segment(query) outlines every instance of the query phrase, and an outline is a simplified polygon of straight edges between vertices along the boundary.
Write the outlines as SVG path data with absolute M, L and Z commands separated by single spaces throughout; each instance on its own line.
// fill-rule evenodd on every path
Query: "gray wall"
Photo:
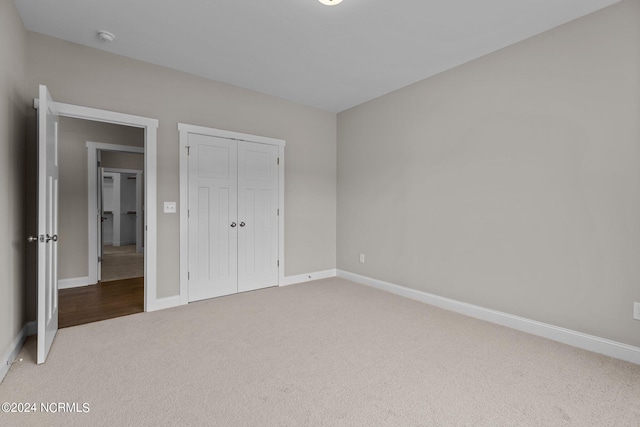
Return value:
M 104 151 L 101 158 L 101 166 L 107 168 L 127 169 L 144 171 L 144 155 L 142 154 L 122 152 Z M 141 142 L 144 142 L 143 138 Z
M 632 319 L 632 303 L 640 298 L 640 1 L 628 0 L 528 40 L 338 114 L 338 268 L 420 290 L 634 345 L 640 347 L 640 322 Z M 358 254 L 366 253 L 366 264 L 359 264 Z
M 0 273 L 0 357 L 3 357 L 13 341 L 18 335 L 26 320 L 24 283 L 25 279 L 25 241 L 26 237 L 25 216 L 24 183 L 26 176 L 24 169 L 24 155 L 26 120 L 26 82 L 25 75 L 26 53 L 26 32 L 12 0 L 0 0 L 0 237 Z
M 87 141 L 121 145 L 144 146 L 144 129 L 129 127 L 91 121 L 61 117 L 59 124 L 59 245 L 59 256 L 58 273 L 59 279 L 67 279 L 88 276 L 88 200 Z M 144 166 L 142 155 L 135 155 L 136 161 L 130 165 Z M 114 154 L 106 154 L 106 161 L 111 162 Z M 127 168 L 128 162 L 120 168 Z
M 85 47 L 28 31 L 28 54 L 27 67 L 29 96 L 36 97 L 38 84 L 46 84 L 57 101 L 155 118 L 159 120 L 158 137 L 158 297 L 177 295 L 179 288 L 179 215 L 162 213 L 162 202 L 179 200 L 179 157 L 177 123 L 181 122 L 282 139 L 286 140 L 285 197 L 285 240 L 286 276 L 335 268 L 336 256 L 336 115 L 280 99 Z

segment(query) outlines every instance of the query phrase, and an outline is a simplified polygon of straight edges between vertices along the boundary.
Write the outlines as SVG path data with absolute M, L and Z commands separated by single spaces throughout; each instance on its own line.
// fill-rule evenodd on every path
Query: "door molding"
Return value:
M 121 145 L 87 141 L 86 144 L 87 149 L 88 207 L 88 270 L 89 284 L 95 284 L 98 280 L 97 268 L 98 268 L 97 234 L 98 224 L 96 208 L 97 194 L 97 151 L 104 151 L 127 152 L 132 153 L 145 154 L 144 147 Z M 139 172 L 131 170 L 108 168 L 110 170 L 128 172 Z
M 139 116 L 69 104 L 54 102 L 55 107 L 60 116 L 115 124 L 140 128 L 144 129 L 145 171 L 146 175 L 145 184 L 145 222 L 146 226 L 145 239 L 144 296 L 144 311 L 152 311 L 167 307 L 164 299 L 157 296 L 157 191 L 156 187 L 157 173 L 157 134 L 158 120 Z M 34 98 L 34 106 L 37 110 L 39 104 L 39 100 Z
M 282 286 L 284 282 L 285 261 L 284 252 L 284 220 L 285 216 L 284 203 L 285 194 L 284 183 L 284 173 L 285 165 L 284 148 L 286 144 L 284 140 L 200 126 L 182 123 L 178 123 L 180 155 L 179 162 L 180 200 L 179 198 L 180 226 L 180 304 L 188 304 L 188 170 L 188 154 L 187 150 L 189 133 L 265 144 L 278 146 L 278 154 L 280 167 L 278 173 L 279 197 L 278 206 L 279 210 L 278 227 L 278 256 L 279 260 L 278 281 L 278 286 Z

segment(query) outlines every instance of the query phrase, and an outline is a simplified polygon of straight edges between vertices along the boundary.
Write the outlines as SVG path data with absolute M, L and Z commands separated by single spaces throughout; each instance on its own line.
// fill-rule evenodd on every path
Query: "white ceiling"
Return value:
M 334 112 L 338 112 L 474 59 L 612 4 L 620 0 L 347 0 L 338 5 L 327 7 L 314 0 L 22 0 L 14 0 L 27 29 L 69 41 L 130 57 Z M 116 35 L 116 40 L 109 44 L 98 41 L 96 30 L 108 30 Z

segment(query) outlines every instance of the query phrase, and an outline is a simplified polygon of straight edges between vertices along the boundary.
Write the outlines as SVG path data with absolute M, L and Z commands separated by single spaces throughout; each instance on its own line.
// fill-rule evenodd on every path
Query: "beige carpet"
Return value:
M 101 281 L 103 282 L 133 278 L 144 277 L 144 253 L 136 253 L 136 245 L 117 246 L 105 245 L 103 251 L 103 258 L 101 268 Z
M 36 366 L 33 338 L 22 351 L 23 362 L 14 364 L 0 387 L 0 402 L 56 402 L 89 404 L 90 413 L 54 414 L 0 414 L 0 425 L 131 426 L 179 425 L 184 426 L 312 426 L 329 425 L 352 426 L 520 425 L 531 426 L 640 426 L 640 367 L 460 315 L 336 278 L 281 288 L 273 288 L 200 302 L 172 309 L 129 316 L 60 330 L 45 365 Z

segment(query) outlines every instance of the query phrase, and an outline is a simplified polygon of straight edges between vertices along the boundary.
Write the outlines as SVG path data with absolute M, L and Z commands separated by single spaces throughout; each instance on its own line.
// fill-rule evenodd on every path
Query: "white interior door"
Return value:
M 38 288 L 37 309 L 37 364 L 44 363 L 54 339 L 58 328 L 58 280 L 57 276 L 58 204 L 58 160 L 57 151 L 58 119 L 52 99 L 46 86 L 40 85 L 39 90 L 38 132 L 38 259 L 37 284 Z
M 189 170 L 188 197 L 189 203 L 188 240 L 189 302 L 235 293 L 238 291 L 237 280 L 237 148 L 234 140 L 194 134 L 189 134 Z
M 238 291 L 241 292 L 278 285 L 278 208 L 279 204 L 278 191 L 278 146 L 242 141 L 238 141 L 238 222 L 239 226 L 238 237 Z

